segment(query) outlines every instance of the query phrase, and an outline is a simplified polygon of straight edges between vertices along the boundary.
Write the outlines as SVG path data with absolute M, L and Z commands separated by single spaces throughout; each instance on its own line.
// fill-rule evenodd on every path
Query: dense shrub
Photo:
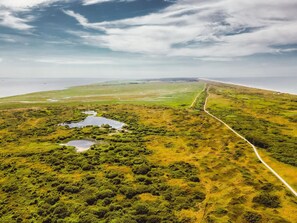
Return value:
M 135 220 L 134 220 L 132 216 L 125 216 L 121 217 L 115 218 L 110 221 L 110 223 L 139 223 Z
M 271 195 L 267 193 L 264 193 L 260 195 L 253 198 L 253 202 L 256 203 L 257 203 L 266 207 L 271 208 L 278 208 L 280 206 L 280 202 L 279 197 L 275 195 Z
M 121 193 L 125 195 L 126 197 L 126 198 L 130 199 L 134 197 L 134 196 L 138 194 L 138 191 L 131 187 L 123 186 L 125 187 L 123 187 L 120 189 Z
M 147 174 L 150 170 L 151 169 L 148 165 L 144 164 L 139 165 L 133 166 L 133 170 L 132 168 L 133 173 L 138 174 L 143 174 L 141 175 Z
M 135 209 L 135 213 L 138 215 L 143 215 L 148 214 L 149 210 L 148 206 L 144 204 L 136 204 L 134 208 Z
M 274 190 L 274 185 L 270 183 L 269 183 L 265 184 L 265 185 L 261 187 L 261 190 L 268 192 L 270 192 Z
M 48 204 L 53 205 L 57 202 L 58 202 L 60 198 L 59 197 L 58 195 L 53 195 L 47 198 L 45 199 L 47 200 L 45 200 Z
M 178 162 L 176 162 L 172 164 L 169 165 L 169 169 L 172 176 L 172 177 L 177 178 L 185 178 L 193 182 L 200 182 L 200 180 L 197 176 L 198 171 L 196 167 L 193 165 L 189 163 L 182 161 Z
M 261 215 L 255 212 L 251 212 L 249 211 L 244 214 L 244 219 L 249 223 L 257 223 L 261 221 L 262 217 Z
M 94 214 L 99 218 L 104 218 L 105 214 L 108 213 L 108 208 L 102 207 L 100 207 L 94 211 Z
M 52 209 L 53 216 L 54 215 L 58 218 L 65 218 L 71 214 L 67 206 L 68 205 L 66 205 L 62 203 L 58 203 L 50 209 Z
M 85 199 L 85 201 L 88 205 L 92 205 L 96 203 L 98 199 L 99 198 L 95 195 L 91 195 Z
M 200 182 L 200 179 L 196 176 L 190 176 L 189 179 L 190 181 L 195 182 Z
M 142 183 L 146 185 L 149 185 L 153 183 L 151 179 L 145 176 L 138 176 L 136 179 L 137 181 Z
M 114 197 L 116 195 L 115 192 L 111 191 L 113 190 L 107 189 L 105 190 L 103 190 L 97 193 L 97 196 L 99 199 L 110 198 Z
M 3 191 L 8 193 L 13 192 L 17 190 L 18 190 L 18 186 L 15 184 L 9 184 L 2 186 L 2 189 Z
M 94 215 L 90 213 L 83 213 L 85 212 L 79 214 L 79 218 L 78 223 L 91 223 L 98 222 L 98 220 L 97 216 Z
M 65 185 L 64 191 L 72 193 L 78 193 L 80 190 L 80 188 L 76 186 L 71 185 L 67 185 L 66 187 Z

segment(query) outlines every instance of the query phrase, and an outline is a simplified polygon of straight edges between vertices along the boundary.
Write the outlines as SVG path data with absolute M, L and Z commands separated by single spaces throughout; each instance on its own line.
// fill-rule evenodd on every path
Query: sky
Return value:
M 277 76 L 297 76 L 297 0 L 134 0 L 0 0 L 0 77 L 47 77 L 143 78 L 172 77 L 232 77 Z

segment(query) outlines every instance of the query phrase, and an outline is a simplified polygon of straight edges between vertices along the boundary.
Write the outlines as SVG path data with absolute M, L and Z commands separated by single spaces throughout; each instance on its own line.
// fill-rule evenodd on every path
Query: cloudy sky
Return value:
M 0 77 L 105 77 L 126 78 L 192 76 L 208 77 L 249 76 L 297 76 L 297 0 L 134 0 L 0 0 Z

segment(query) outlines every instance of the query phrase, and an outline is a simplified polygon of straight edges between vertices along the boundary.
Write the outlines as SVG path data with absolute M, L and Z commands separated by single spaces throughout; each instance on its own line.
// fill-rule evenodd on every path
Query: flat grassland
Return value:
M 112 83 L 103 83 L 85 86 L 73 87 L 65 90 L 55 91 L 41 92 L 5 98 L 0 99 L 0 106 L 3 107 L 6 105 L 9 107 L 13 106 L 18 107 L 23 107 L 27 104 L 31 105 L 32 104 L 71 104 L 84 103 L 107 104 L 143 104 L 148 105 L 150 104 L 163 106 L 182 107 L 188 108 L 196 96 L 198 91 L 203 89 L 204 84 L 195 82 L 159 82 L 156 81 L 152 82 L 134 82 L 120 83 L 116 82 Z
M 197 94 L 204 90 L 205 82 L 149 82 L 145 83 L 107 84 L 72 88 L 67 90 L 39 93 L 0 99 L 0 222 L 114 222 L 132 223 L 183 222 L 297 222 L 297 200 L 256 158 L 250 146 L 214 119 L 199 109 L 189 109 Z M 58 123 L 81 120 L 87 116 L 81 112 L 94 109 L 101 116 L 121 121 L 127 124 L 123 131 L 119 131 L 106 127 L 90 127 L 70 129 Z M 223 91 L 229 87 L 211 84 L 209 107 L 218 115 L 222 115 L 222 110 L 228 108 L 229 104 L 220 104 L 216 90 Z M 98 143 L 83 153 L 77 153 L 74 148 L 60 145 L 74 139 L 90 139 Z M 287 134 L 294 132 L 290 123 L 283 128 L 276 128 Z M 195 106 L 200 108 L 205 98 L 203 91 Z M 263 150 L 275 164 L 273 155 Z M 278 163 L 295 168 L 292 164 Z M 251 94 L 247 89 L 246 98 Z

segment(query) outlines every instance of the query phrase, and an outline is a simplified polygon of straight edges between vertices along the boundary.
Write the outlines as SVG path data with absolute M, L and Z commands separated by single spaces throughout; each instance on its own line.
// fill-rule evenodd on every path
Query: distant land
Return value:
M 42 91 L 61 90 L 71 87 L 77 86 L 81 86 L 90 84 L 94 84 L 112 80 L 113 79 L 87 78 L 0 78 L 0 98 L 19 95 Z M 297 77 L 290 76 L 288 77 L 246 77 L 236 78 L 232 77 L 218 78 L 206 78 L 206 80 L 209 80 L 238 85 L 242 85 L 244 86 L 270 90 L 284 93 L 297 94 L 297 89 L 296 85 L 297 81 Z M 160 81 L 164 82 L 175 81 L 185 81 L 190 82 L 197 81 L 200 77 L 172 77 L 174 78 L 146 79 L 139 79 L 138 82 L 147 81 Z
M 106 81 L 108 79 L 92 78 L 0 78 L 0 97 L 6 97 L 24 94 L 36 92 L 56 90 L 60 90 L 68 88 L 68 87 L 84 85 Z
M 217 81 L 227 83 L 240 85 L 262 89 L 276 91 L 284 93 L 297 94 L 297 76 L 287 76 L 277 77 L 273 76 L 269 77 L 270 76 L 266 77 L 236 77 L 214 78 L 209 78 L 209 80 Z

